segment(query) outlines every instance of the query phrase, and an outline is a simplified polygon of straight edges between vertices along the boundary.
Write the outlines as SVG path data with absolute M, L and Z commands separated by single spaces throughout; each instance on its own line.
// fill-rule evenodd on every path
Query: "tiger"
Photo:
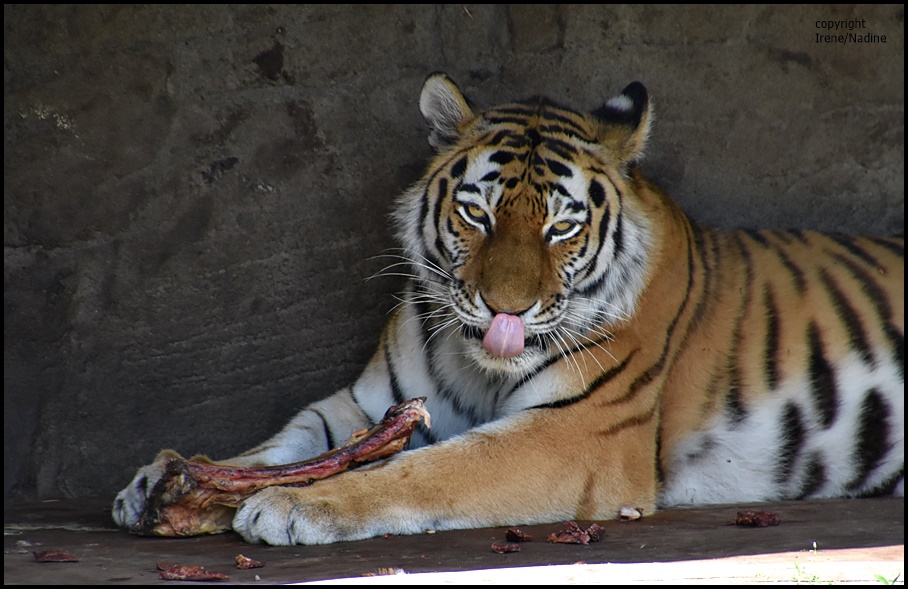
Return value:
M 379 422 L 389 406 L 425 396 L 433 427 L 417 426 L 408 450 L 376 465 L 358 468 L 305 487 L 271 487 L 251 496 L 238 508 L 231 526 L 244 540 L 275 545 L 320 544 L 440 530 L 615 519 L 621 507 L 634 506 L 646 514 L 678 506 L 904 494 L 904 239 L 788 230 L 714 229 L 691 220 L 641 168 L 654 117 L 653 103 L 645 86 L 636 81 L 594 111 L 576 111 L 541 96 L 478 111 L 446 73 L 427 77 L 418 100 L 434 153 L 423 176 L 397 199 L 391 216 L 401 247 L 387 271 L 407 274 L 407 284 L 368 364 L 353 384 L 300 410 L 272 439 L 222 464 L 260 466 L 297 462 L 336 447 L 353 432 Z M 134 526 L 163 469 L 161 455 L 116 496 L 111 514 L 118 526 Z

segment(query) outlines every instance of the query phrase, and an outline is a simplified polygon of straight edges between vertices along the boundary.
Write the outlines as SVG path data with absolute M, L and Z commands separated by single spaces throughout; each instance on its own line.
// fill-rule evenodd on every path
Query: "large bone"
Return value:
M 253 468 L 243 468 L 214 464 L 202 458 L 185 459 L 172 452 L 165 466 L 165 474 L 156 484 L 147 499 L 143 515 L 131 531 L 141 535 L 178 536 L 192 536 L 207 533 L 219 533 L 230 529 L 235 509 L 247 498 L 262 489 L 271 486 L 304 486 L 342 472 L 356 465 L 385 458 L 403 450 L 420 419 L 430 428 L 430 417 L 424 405 L 425 397 L 413 399 L 388 409 L 383 419 L 371 429 L 355 432 L 349 442 L 342 446 L 306 461 L 287 465 Z

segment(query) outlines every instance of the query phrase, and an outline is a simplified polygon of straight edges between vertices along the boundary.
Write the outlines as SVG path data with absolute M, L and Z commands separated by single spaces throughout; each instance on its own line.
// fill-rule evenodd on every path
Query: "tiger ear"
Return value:
M 459 136 L 464 124 L 474 119 L 475 116 L 466 99 L 453 81 L 446 74 L 438 72 L 429 76 L 425 82 L 421 93 L 419 105 L 422 114 L 430 127 L 429 143 L 436 149 L 454 143 Z
M 612 149 L 622 163 L 632 163 L 641 157 L 647 141 L 654 112 L 645 86 L 638 82 L 633 82 L 624 89 L 621 94 L 612 98 L 601 107 L 591 113 L 601 121 L 598 137 L 601 143 Z

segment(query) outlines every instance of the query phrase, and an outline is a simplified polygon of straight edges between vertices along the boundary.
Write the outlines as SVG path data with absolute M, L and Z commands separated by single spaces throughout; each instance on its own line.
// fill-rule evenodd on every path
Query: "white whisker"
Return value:
M 390 264 L 368 279 L 380 276 L 391 275 L 395 275 L 394 273 L 386 274 L 385 271 L 402 265 L 423 268 L 447 281 L 454 279 L 449 272 L 435 264 L 420 254 L 421 261 L 401 254 L 383 253 L 369 259 L 373 259 L 383 257 L 397 259 L 401 261 Z M 417 279 L 422 278 L 413 274 L 401 274 Z
M 552 340 L 559 349 L 561 355 L 569 365 L 572 363 L 580 381 L 582 382 L 583 377 L 582 376 L 583 373 L 580 367 L 577 359 L 570 351 L 571 346 L 565 340 L 560 330 L 556 330 L 551 333 Z
M 617 363 L 617 359 L 612 354 L 597 341 L 584 334 L 574 331 L 562 325 L 562 329 L 572 334 L 572 338 L 577 342 L 581 354 L 588 353 L 598 365 L 601 371 L 605 370 L 601 363 L 596 358 L 587 344 L 592 344 L 599 348 Z M 580 340 L 586 340 L 583 342 Z

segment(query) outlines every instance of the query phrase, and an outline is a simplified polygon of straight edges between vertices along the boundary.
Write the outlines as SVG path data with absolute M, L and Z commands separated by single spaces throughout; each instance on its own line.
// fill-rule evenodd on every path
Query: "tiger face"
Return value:
M 606 343 L 610 328 L 629 317 L 645 284 L 651 230 L 628 181 L 628 169 L 642 153 L 652 116 L 646 89 L 637 82 L 593 114 L 577 113 L 540 98 L 475 113 L 454 83 L 442 73 L 428 79 L 420 100 L 421 111 L 432 129 L 430 141 L 437 153 L 424 177 L 401 198 L 395 214 L 408 257 L 417 268 L 421 291 L 415 294 L 433 307 L 427 314 L 437 332 L 460 338 L 461 352 L 485 370 L 524 374 L 550 358 L 553 351 L 567 358 L 576 348 Z

